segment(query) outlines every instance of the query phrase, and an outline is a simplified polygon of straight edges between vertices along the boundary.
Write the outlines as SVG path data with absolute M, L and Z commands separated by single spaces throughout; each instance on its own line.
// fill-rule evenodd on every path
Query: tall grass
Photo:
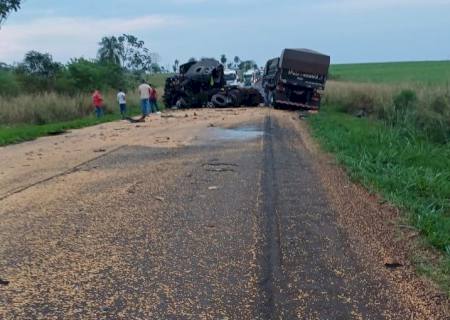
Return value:
M 309 119 L 313 134 L 317 137 L 325 149 L 334 153 L 338 161 L 346 167 L 350 176 L 355 180 L 360 182 L 371 191 L 379 193 L 391 203 L 402 209 L 412 225 L 419 230 L 427 242 L 443 252 L 443 259 L 435 266 L 420 262 L 422 271 L 427 273 L 441 285 L 450 296 L 450 148 L 446 145 L 435 143 L 406 134 L 401 126 L 387 126 L 382 122 L 364 118 L 359 118 L 339 112 L 333 106 L 325 106 L 323 111 Z
M 10 77 L 11 73 L 3 72 L 0 75 L 0 126 L 12 126 L 20 124 L 31 124 L 40 125 L 80 119 L 92 114 L 93 111 L 90 94 L 81 94 L 75 95 L 61 94 L 53 92 L 45 92 L 37 94 L 18 94 L 19 90 L 17 86 Z M 105 106 L 105 111 L 107 114 L 118 113 L 118 107 L 116 99 L 116 92 L 110 90 L 104 94 Z M 166 78 L 171 74 L 155 74 L 148 76 L 147 80 L 157 88 L 159 97 L 163 97 L 163 90 Z M 140 103 L 138 93 L 133 90 L 127 93 L 127 104 L 131 107 L 139 106 Z M 162 98 L 159 107 L 163 108 Z
M 394 85 L 329 81 L 324 98 L 325 104 L 335 106 L 340 111 L 360 116 L 370 116 L 382 120 L 387 124 L 401 129 L 412 136 L 422 136 L 432 141 L 445 144 L 450 142 L 450 96 L 446 87 L 430 87 L 422 85 L 400 84 Z
M 16 97 L 0 97 L 0 125 L 31 124 L 43 125 L 56 122 L 73 120 L 85 117 L 92 113 L 91 95 L 83 94 L 72 96 L 53 93 L 43 93 L 34 95 L 20 95 Z M 116 94 L 113 92 L 104 93 L 105 107 L 106 114 L 117 112 Z M 139 104 L 138 98 L 137 94 L 132 93 L 128 95 L 128 104 L 135 106 Z

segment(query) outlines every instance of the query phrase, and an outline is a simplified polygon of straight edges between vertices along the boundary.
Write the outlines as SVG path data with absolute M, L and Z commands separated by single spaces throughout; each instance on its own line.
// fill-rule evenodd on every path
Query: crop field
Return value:
M 375 83 L 400 84 L 407 83 L 413 85 L 439 86 L 448 87 L 450 79 L 450 61 L 426 61 L 424 62 L 404 62 L 382 63 L 352 64 L 339 64 L 331 66 L 331 78 L 340 81 L 368 82 Z

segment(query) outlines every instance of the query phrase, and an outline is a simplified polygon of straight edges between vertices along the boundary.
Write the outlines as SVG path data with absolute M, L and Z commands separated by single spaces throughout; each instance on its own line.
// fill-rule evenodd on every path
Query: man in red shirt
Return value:
M 157 92 L 155 88 L 150 84 L 149 95 L 150 95 L 149 99 L 151 111 L 155 113 L 160 114 L 159 107 L 158 109 L 157 101 L 158 97 L 157 96 Z
M 95 110 L 97 118 L 98 118 L 102 117 L 104 113 L 103 108 L 103 98 L 99 90 L 97 89 L 96 89 L 93 94 L 92 97 L 92 101 L 95 108 Z

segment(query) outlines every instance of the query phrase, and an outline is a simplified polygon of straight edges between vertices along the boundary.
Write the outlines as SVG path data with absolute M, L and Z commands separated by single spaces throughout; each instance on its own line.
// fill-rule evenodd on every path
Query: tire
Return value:
M 258 90 L 254 89 L 249 89 L 248 91 L 248 95 L 246 103 L 246 105 L 253 107 L 259 106 L 262 102 L 263 104 L 263 98 Z
M 215 107 L 221 107 L 219 108 L 227 107 L 228 105 L 228 99 L 226 95 L 220 93 L 215 95 L 214 95 L 211 100 Z
M 228 95 L 230 97 L 231 103 L 233 106 L 238 107 L 242 105 L 242 95 L 239 89 L 234 89 L 230 91 Z

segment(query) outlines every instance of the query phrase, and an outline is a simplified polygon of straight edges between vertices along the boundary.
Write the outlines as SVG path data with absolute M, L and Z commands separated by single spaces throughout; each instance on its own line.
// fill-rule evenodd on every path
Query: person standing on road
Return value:
M 124 118 L 125 120 L 127 110 L 126 101 L 126 96 L 125 92 L 121 89 L 119 89 L 119 91 L 117 95 L 117 100 L 119 104 L 120 112 L 123 120 Z
M 100 89 L 96 89 L 93 94 L 92 97 L 92 102 L 95 108 L 96 116 L 98 118 L 102 117 L 104 113 L 103 108 L 103 98 L 99 90 Z
M 159 110 L 157 102 L 157 92 L 155 88 L 150 84 L 149 83 L 150 87 L 149 95 L 150 95 L 149 101 L 152 112 L 156 112 L 157 114 L 161 114 L 161 112 Z
M 151 113 L 149 101 L 150 95 L 150 87 L 146 82 L 145 80 L 142 80 L 142 82 L 138 89 L 140 96 L 141 101 L 142 119 L 144 119 Z

